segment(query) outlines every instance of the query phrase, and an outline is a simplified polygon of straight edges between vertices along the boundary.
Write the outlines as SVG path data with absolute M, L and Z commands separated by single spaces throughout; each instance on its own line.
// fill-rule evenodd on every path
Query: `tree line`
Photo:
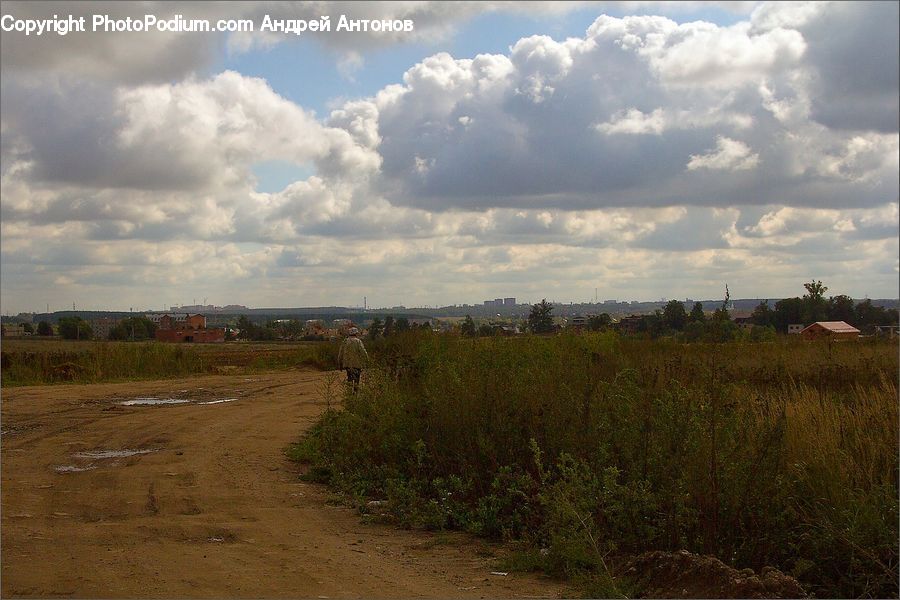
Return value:
M 695 302 L 689 312 L 679 300 L 671 300 L 662 309 L 650 314 L 638 316 L 633 331 L 650 337 L 675 336 L 685 341 L 727 341 L 743 338 L 753 341 L 773 340 L 776 333 L 787 333 L 789 324 L 808 325 L 818 321 L 843 321 L 859 329 L 863 334 L 872 334 L 876 326 L 898 325 L 898 310 L 874 305 L 868 298 L 857 303 L 848 295 L 824 296 L 828 289 L 821 281 L 813 280 L 803 285 L 806 292 L 803 296 L 783 299 L 770 306 L 768 300 L 761 301 L 749 317 L 750 328 L 742 328 L 733 320 L 729 310 L 730 297 L 727 292 L 723 302 L 711 312 L 706 311 L 701 302 Z M 554 305 L 544 300 L 532 306 L 525 325 L 527 331 L 538 334 L 554 332 L 560 327 L 554 323 L 552 313 Z M 470 337 L 494 335 L 498 326 L 488 324 L 476 325 L 470 315 L 460 324 L 460 333 Z M 614 322 L 608 313 L 587 317 L 586 329 L 598 331 L 610 328 Z
M 742 329 L 733 321 L 728 309 L 729 296 L 709 314 L 699 301 L 688 312 L 681 301 L 671 300 L 660 310 L 639 317 L 635 331 L 653 338 L 664 336 L 677 336 L 686 341 L 727 341 L 745 336 L 754 341 L 772 339 L 776 333 L 787 333 L 789 324 L 807 325 L 819 321 L 843 321 L 859 329 L 863 334 L 872 334 L 876 326 L 898 325 L 898 310 L 875 305 L 868 299 L 857 302 L 847 295 L 825 296 L 828 289 L 821 281 L 813 280 L 803 285 L 806 292 L 803 296 L 781 299 L 770 306 L 768 300 L 761 301 L 749 317 L 752 328 Z M 261 326 L 242 314 L 237 323 L 237 338 L 256 341 L 270 341 L 280 339 L 305 340 L 311 341 L 325 339 L 320 335 L 311 335 L 306 330 L 304 322 L 297 320 L 270 321 Z M 156 325 L 143 315 L 121 320 L 109 333 L 109 340 L 145 340 L 155 338 Z M 411 330 L 430 329 L 430 324 L 411 323 L 407 318 L 388 315 L 383 319 L 376 316 L 368 328 L 367 337 L 371 340 L 389 337 Z M 558 329 L 552 314 L 554 305 L 545 299 L 532 306 L 523 329 L 536 334 L 550 333 Z M 87 340 L 95 337 L 90 323 L 78 316 L 59 319 L 59 335 L 65 339 Z M 478 325 L 468 314 L 459 326 L 459 332 L 466 337 L 481 337 L 507 333 L 502 325 L 485 323 Z M 601 331 L 611 327 L 614 321 L 608 313 L 587 317 L 586 328 L 592 331 Z M 24 331 L 42 336 L 53 336 L 53 327 L 46 321 L 40 321 L 36 329 L 29 323 L 24 324 Z

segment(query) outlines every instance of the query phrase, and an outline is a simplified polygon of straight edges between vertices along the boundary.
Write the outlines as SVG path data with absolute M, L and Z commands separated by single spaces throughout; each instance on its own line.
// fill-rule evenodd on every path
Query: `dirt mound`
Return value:
M 650 598 L 807 598 L 807 594 L 796 580 L 771 567 L 764 567 L 759 575 L 750 569 L 735 570 L 714 557 L 697 555 L 683 550 L 676 552 L 656 551 L 645 553 L 633 559 L 626 565 L 625 574 L 633 579 L 640 591 L 639 597 Z

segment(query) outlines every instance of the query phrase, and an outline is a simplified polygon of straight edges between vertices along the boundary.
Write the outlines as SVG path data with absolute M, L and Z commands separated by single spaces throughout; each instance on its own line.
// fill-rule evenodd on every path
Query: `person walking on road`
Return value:
M 352 386 L 352 390 L 355 394 L 358 390 L 362 370 L 368 361 L 368 355 L 363 343 L 359 336 L 359 328 L 353 327 L 348 331 L 349 335 L 341 344 L 338 355 L 338 366 L 347 372 L 347 382 Z

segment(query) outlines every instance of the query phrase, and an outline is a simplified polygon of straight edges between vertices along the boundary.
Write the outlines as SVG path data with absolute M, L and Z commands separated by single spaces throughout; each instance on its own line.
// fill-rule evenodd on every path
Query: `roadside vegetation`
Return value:
M 345 395 L 342 410 L 328 410 L 310 433 L 291 448 L 290 456 L 308 464 L 305 478 L 331 484 L 363 512 L 385 512 L 401 526 L 432 529 L 454 528 L 516 543 L 519 549 L 507 567 L 536 570 L 573 579 L 592 595 L 624 595 L 629 583 L 615 568 L 629 556 L 652 550 L 685 550 L 712 555 L 737 568 L 773 566 L 799 579 L 812 594 L 830 597 L 896 597 L 898 593 L 898 347 L 896 342 L 813 343 L 784 338 L 768 343 L 682 343 L 623 338 L 612 332 L 571 335 L 473 338 L 411 331 L 369 342 L 374 362 L 358 395 Z M 335 381 L 324 394 L 335 395 Z
M 262 344 L 250 343 L 194 345 L 147 342 L 87 342 L 44 340 L 4 340 L 0 355 L 0 381 L 3 387 L 60 383 L 87 383 L 180 377 L 194 374 L 231 372 L 235 370 L 254 371 L 293 368 L 304 365 L 322 369 L 331 369 L 336 367 L 336 345 L 331 343 Z

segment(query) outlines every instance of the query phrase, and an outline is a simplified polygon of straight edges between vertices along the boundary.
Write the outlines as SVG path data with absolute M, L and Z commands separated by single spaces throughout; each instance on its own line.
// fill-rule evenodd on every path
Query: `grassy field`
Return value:
M 66 382 L 92 383 L 92 382 L 175 377 L 198 373 L 223 372 L 234 369 L 251 370 L 279 369 L 307 365 L 323 368 L 332 368 L 336 354 L 335 344 L 320 342 L 264 343 L 244 342 L 232 342 L 221 344 L 166 344 L 154 342 L 107 342 L 29 339 L 23 340 L 3 340 L 0 349 L 0 370 L 3 386 L 32 385 Z
M 614 572 L 617 559 L 649 550 L 686 550 L 714 555 L 737 568 L 773 566 L 798 578 L 813 594 L 837 597 L 896 597 L 898 593 L 898 347 L 896 343 L 806 343 L 784 340 L 773 343 L 685 344 L 621 339 L 614 334 L 461 340 L 447 336 L 410 334 L 372 347 L 376 360 L 359 394 L 345 398 L 345 410 L 328 412 L 312 433 L 293 448 L 293 457 L 310 463 L 309 477 L 334 485 L 364 511 L 368 499 L 384 499 L 397 523 L 412 527 L 465 529 L 487 536 L 517 540 L 522 549 L 511 567 L 537 569 L 586 581 L 591 593 L 621 594 L 628 582 Z

